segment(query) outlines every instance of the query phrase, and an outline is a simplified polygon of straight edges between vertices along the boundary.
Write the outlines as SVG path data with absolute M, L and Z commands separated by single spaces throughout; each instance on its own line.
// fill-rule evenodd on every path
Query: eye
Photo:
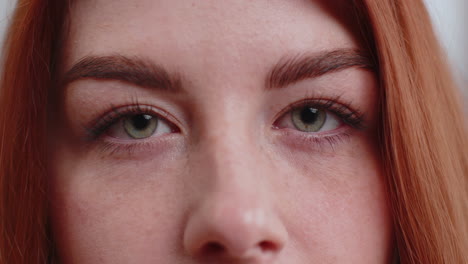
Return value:
M 147 105 L 136 104 L 120 107 L 112 107 L 111 111 L 91 122 L 91 125 L 85 126 L 89 140 L 98 140 L 101 136 L 105 136 L 120 139 L 136 140 L 148 138 L 156 135 L 160 135 L 170 133 L 176 133 L 180 131 L 178 127 L 172 122 L 168 121 L 168 118 L 171 117 L 168 113 L 160 109 Z
M 303 105 L 305 106 L 294 107 L 284 115 L 280 118 L 275 126 L 278 128 L 287 128 L 296 129 L 302 132 L 315 133 L 325 131 L 330 131 L 340 127 L 343 123 L 340 118 L 324 108 L 311 105 Z
M 132 115 L 124 116 L 119 119 L 116 123 L 112 125 L 108 128 L 107 135 L 115 138 L 124 139 L 143 139 L 148 138 L 154 135 L 161 134 L 171 133 L 172 130 L 169 124 L 163 119 L 155 115 L 147 114 L 134 114 Z

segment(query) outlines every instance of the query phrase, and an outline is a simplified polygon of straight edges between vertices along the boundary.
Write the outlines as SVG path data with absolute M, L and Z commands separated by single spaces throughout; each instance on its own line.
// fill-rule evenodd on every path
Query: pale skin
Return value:
M 390 263 L 393 250 L 392 223 L 385 188 L 376 133 L 378 118 L 378 83 L 372 68 L 348 67 L 275 85 L 269 82 L 272 69 L 293 58 L 330 58 L 333 51 L 364 50 L 355 27 L 342 3 L 325 4 L 318 1 L 282 0 L 235 1 L 149 0 L 78 0 L 70 7 L 70 24 L 61 65 L 62 76 L 66 76 L 84 58 L 94 58 L 101 66 L 110 60 L 119 69 L 117 74 L 88 72 L 72 76 L 61 89 L 58 112 L 51 139 L 51 210 L 53 231 L 61 263 L 289 263 Z M 123 78 L 137 66 L 127 64 L 131 60 L 140 62 L 151 69 L 163 70 L 173 82 L 150 82 L 144 79 Z M 300 130 L 307 118 L 324 122 L 318 131 Z M 149 119 L 158 121 L 154 131 L 146 126 Z M 309 111 L 326 113 L 325 122 Z M 293 113 L 301 113 L 295 120 Z M 134 129 L 143 123 L 143 129 Z

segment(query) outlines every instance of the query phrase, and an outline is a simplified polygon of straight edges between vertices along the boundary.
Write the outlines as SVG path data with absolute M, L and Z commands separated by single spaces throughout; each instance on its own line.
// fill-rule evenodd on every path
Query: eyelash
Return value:
M 110 107 L 110 111 L 93 121 L 91 126 L 84 126 L 87 133 L 87 141 L 91 142 L 96 140 L 104 134 L 112 126 L 122 119 L 131 115 L 146 114 L 152 115 L 167 122 L 173 132 L 180 132 L 180 129 L 170 121 L 169 114 L 162 110 L 146 105 L 141 104 L 134 100 L 133 102 L 119 107 L 112 105 Z M 273 127 L 275 127 L 275 123 L 282 117 L 297 108 L 308 106 L 315 107 L 328 111 L 336 116 L 346 124 L 356 129 L 365 129 L 364 116 L 360 111 L 354 110 L 350 103 L 341 103 L 344 101 L 338 97 L 329 99 L 327 98 L 316 98 L 312 99 L 307 97 L 306 98 L 289 105 L 278 114 L 273 121 Z M 319 135 L 312 133 L 294 131 L 295 135 L 299 137 L 304 142 L 315 146 L 321 148 L 323 143 L 327 143 L 332 148 L 339 143 L 350 136 L 349 131 L 345 131 L 342 133 Z M 104 141 L 105 149 L 114 149 L 110 152 L 119 151 L 118 144 Z M 125 144 L 128 149 L 132 149 L 139 148 L 133 143 L 131 144 Z M 148 142 L 140 142 L 137 144 L 148 144 Z
M 329 112 L 337 117 L 345 124 L 357 130 L 362 130 L 366 128 L 365 117 L 362 112 L 353 107 L 351 103 L 346 102 L 338 96 L 331 98 L 317 98 L 311 99 L 311 97 L 306 95 L 303 99 L 296 102 L 288 106 L 277 115 L 274 120 L 273 127 L 278 129 L 276 122 L 295 109 L 307 106 L 321 109 Z M 286 130 L 285 134 L 294 136 L 293 142 L 302 148 L 305 146 L 312 146 L 316 150 L 325 150 L 331 148 L 333 152 L 336 146 L 340 143 L 351 137 L 351 130 L 345 129 L 339 133 L 327 132 L 310 133 L 293 130 Z
M 176 125 L 173 125 L 171 121 L 167 121 L 169 115 L 165 111 L 159 110 L 155 110 L 155 108 L 150 106 L 141 104 L 136 101 L 132 103 L 125 106 L 118 107 L 111 105 L 111 110 L 102 116 L 93 121 L 91 126 L 85 126 L 85 130 L 87 131 L 87 138 L 89 142 L 95 140 L 104 134 L 110 127 L 114 125 L 122 119 L 131 115 L 147 114 L 155 116 L 159 119 L 165 120 L 171 128 L 173 132 L 178 132 L 180 131 Z
M 337 97 L 335 98 L 328 99 L 326 98 L 314 98 L 316 99 L 306 98 L 296 102 L 290 105 L 280 112 L 275 118 L 275 122 L 281 117 L 297 108 L 299 108 L 307 106 L 314 107 L 329 111 L 333 114 L 340 118 L 343 122 L 352 127 L 358 129 L 365 129 L 364 120 L 364 114 L 357 110 L 352 110 L 354 109 L 351 105 L 351 103 L 341 103 L 338 101 L 344 101 Z

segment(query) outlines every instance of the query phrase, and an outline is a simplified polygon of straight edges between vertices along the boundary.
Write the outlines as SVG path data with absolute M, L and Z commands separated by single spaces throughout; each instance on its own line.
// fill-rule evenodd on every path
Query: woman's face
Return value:
M 58 105 L 59 109 L 51 138 L 52 220 L 56 243 L 63 263 L 303 263 L 388 263 L 392 250 L 392 230 L 376 136 L 378 86 L 371 63 L 362 48 L 348 1 L 262 0 L 255 1 L 175 0 L 80 0 L 72 5 L 61 70 L 65 85 L 61 88 Z

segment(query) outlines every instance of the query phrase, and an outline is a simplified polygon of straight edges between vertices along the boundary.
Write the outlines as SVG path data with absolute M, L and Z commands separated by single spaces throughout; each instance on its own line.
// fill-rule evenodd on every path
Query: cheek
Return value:
M 182 214 L 184 205 L 181 198 L 184 186 L 176 181 L 180 178 L 182 161 L 175 158 L 149 162 L 123 161 L 119 162 L 104 160 L 95 157 L 91 158 L 80 158 L 64 151 L 55 156 L 55 167 L 51 174 L 53 180 L 51 190 L 52 226 L 63 263 L 104 263 L 109 260 L 117 263 L 153 263 L 168 262 L 164 258 L 178 246 L 174 243 L 180 240 L 184 216 Z M 149 255 L 158 259 L 148 260 Z M 120 261 L 115 261 L 116 255 Z
M 333 263 L 384 263 L 390 258 L 392 235 L 392 225 L 382 170 L 375 145 L 364 136 L 357 136 L 351 141 L 336 147 L 333 151 L 325 151 L 318 153 L 294 152 L 284 159 L 278 169 L 282 175 L 289 175 L 286 180 L 282 182 L 277 193 L 281 195 L 280 200 L 289 201 L 287 206 L 283 206 L 283 212 L 286 225 L 290 227 L 290 237 L 294 237 L 300 250 L 314 256 L 322 256 L 326 259 L 333 260 Z
M 95 156 L 83 157 L 72 154 L 68 148 L 57 148 L 52 172 L 52 224 L 60 254 L 64 263 L 140 263 L 169 263 L 183 256 L 181 244 L 191 201 L 195 201 L 198 191 L 194 189 L 200 179 L 207 176 L 203 170 L 199 172 L 201 178 L 193 177 L 193 171 L 188 170 L 187 162 L 180 153 L 164 158 L 141 161 L 112 161 Z M 288 233 L 289 241 L 282 255 L 286 258 L 315 259 L 322 263 L 384 263 L 390 258 L 392 235 L 391 223 L 380 165 L 375 144 L 362 135 L 354 137 L 331 150 L 318 152 L 292 151 L 286 148 L 271 152 L 271 160 L 265 163 L 258 161 L 257 167 L 268 166 L 268 196 Z

